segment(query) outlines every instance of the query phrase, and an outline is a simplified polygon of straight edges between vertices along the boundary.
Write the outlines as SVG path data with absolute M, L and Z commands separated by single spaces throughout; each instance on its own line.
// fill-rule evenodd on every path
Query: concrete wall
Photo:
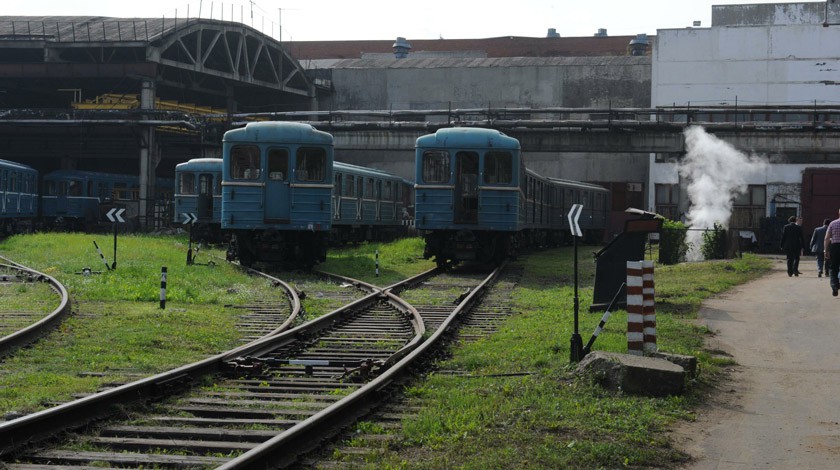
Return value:
M 335 109 L 431 109 L 505 107 L 608 107 L 647 107 L 650 96 L 650 57 L 580 57 L 576 58 L 528 58 L 524 62 L 513 59 L 441 59 L 434 61 L 413 59 L 342 62 L 341 68 L 333 68 L 331 80 L 335 91 L 333 105 Z
M 650 57 L 615 57 L 523 58 L 483 59 L 467 58 L 346 60 L 339 63 L 331 71 L 333 108 L 344 110 L 390 110 L 506 107 L 515 108 L 578 107 L 647 107 L 650 102 Z M 524 150 L 527 165 L 543 175 L 586 181 L 617 182 L 643 182 L 647 180 L 648 160 L 646 155 L 630 154 L 556 153 Z M 419 136 L 380 136 L 370 133 L 367 142 L 354 141 L 351 135 L 343 137 L 340 132 L 336 134 L 336 158 L 341 161 L 370 166 L 395 173 L 414 181 L 414 139 Z

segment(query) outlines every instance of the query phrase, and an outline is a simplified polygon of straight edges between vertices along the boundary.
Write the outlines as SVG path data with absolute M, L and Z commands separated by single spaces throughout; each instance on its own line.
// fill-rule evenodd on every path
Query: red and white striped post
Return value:
M 628 353 L 640 355 L 657 351 L 656 338 L 656 323 L 654 293 L 654 280 L 653 261 L 627 261 L 627 298 L 628 328 L 627 332 L 628 344 Z

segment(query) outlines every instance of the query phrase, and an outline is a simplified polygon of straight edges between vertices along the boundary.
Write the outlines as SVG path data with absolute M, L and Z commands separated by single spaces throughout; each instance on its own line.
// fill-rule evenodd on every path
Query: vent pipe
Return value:
M 411 46 L 404 37 L 398 37 L 392 47 L 394 51 L 394 55 L 396 59 L 406 58 L 411 48 Z

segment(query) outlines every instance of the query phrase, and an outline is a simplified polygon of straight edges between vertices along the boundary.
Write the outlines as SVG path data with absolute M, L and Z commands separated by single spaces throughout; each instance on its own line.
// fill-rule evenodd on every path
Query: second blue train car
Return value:
M 572 204 L 583 203 L 585 208 L 580 225 L 590 239 L 602 238 L 609 207 L 609 191 L 602 187 L 585 183 L 546 178 L 526 168 L 523 160 L 519 141 L 496 130 L 477 128 L 446 128 L 417 139 L 415 147 L 416 152 L 415 219 L 417 229 L 423 232 L 426 243 L 424 257 L 434 259 L 439 265 L 468 260 L 492 262 L 516 253 L 519 246 L 542 246 L 560 243 L 571 239 L 566 215 Z
M 328 133 L 317 130 L 309 124 L 282 122 L 252 122 L 243 127 L 226 132 L 223 139 L 223 164 L 221 229 L 232 235 L 229 258 L 238 258 L 242 265 L 251 265 L 254 261 L 279 262 L 294 262 L 306 265 L 312 265 L 325 259 L 331 222 L 331 192 L 333 184 L 333 137 Z
M 192 223 L 196 239 L 211 242 L 221 241 L 220 229 L 221 225 L 222 199 L 222 170 L 223 160 L 219 158 L 194 158 L 176 165 L 175 171 L 176 179 L 174 201 L 174 220 L 176 224 Z M 195 222 L 190 215 L 195 216 Z

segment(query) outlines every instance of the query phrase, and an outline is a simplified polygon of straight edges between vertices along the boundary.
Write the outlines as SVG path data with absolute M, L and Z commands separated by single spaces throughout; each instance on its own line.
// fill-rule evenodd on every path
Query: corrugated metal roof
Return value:
M 11 41 L 20 40 L 58 42 L 143 42 L 155 40 L 175 30 L 202 21 L 215 21 L 206 19 L 142 18 L 121 18 L 94 16 L 0 16 L 0 40 Z
M 545 67 L 568 66 L 609 66 L 632 65 L 650 65 L 650 56 L 610 56 L 588 57 L 513 57 L 491 58 L 451 58 L 447 57 L 433 58 L 418 58 L 414 59 L 410 58 L 400 59 L 393 58 L 357 59 L 340 59 L 306 60 L 300 62 L 305 69 L 351 69 L 355 68 L 366 69 L 433 68 L 478 68 L 501 67 Z

